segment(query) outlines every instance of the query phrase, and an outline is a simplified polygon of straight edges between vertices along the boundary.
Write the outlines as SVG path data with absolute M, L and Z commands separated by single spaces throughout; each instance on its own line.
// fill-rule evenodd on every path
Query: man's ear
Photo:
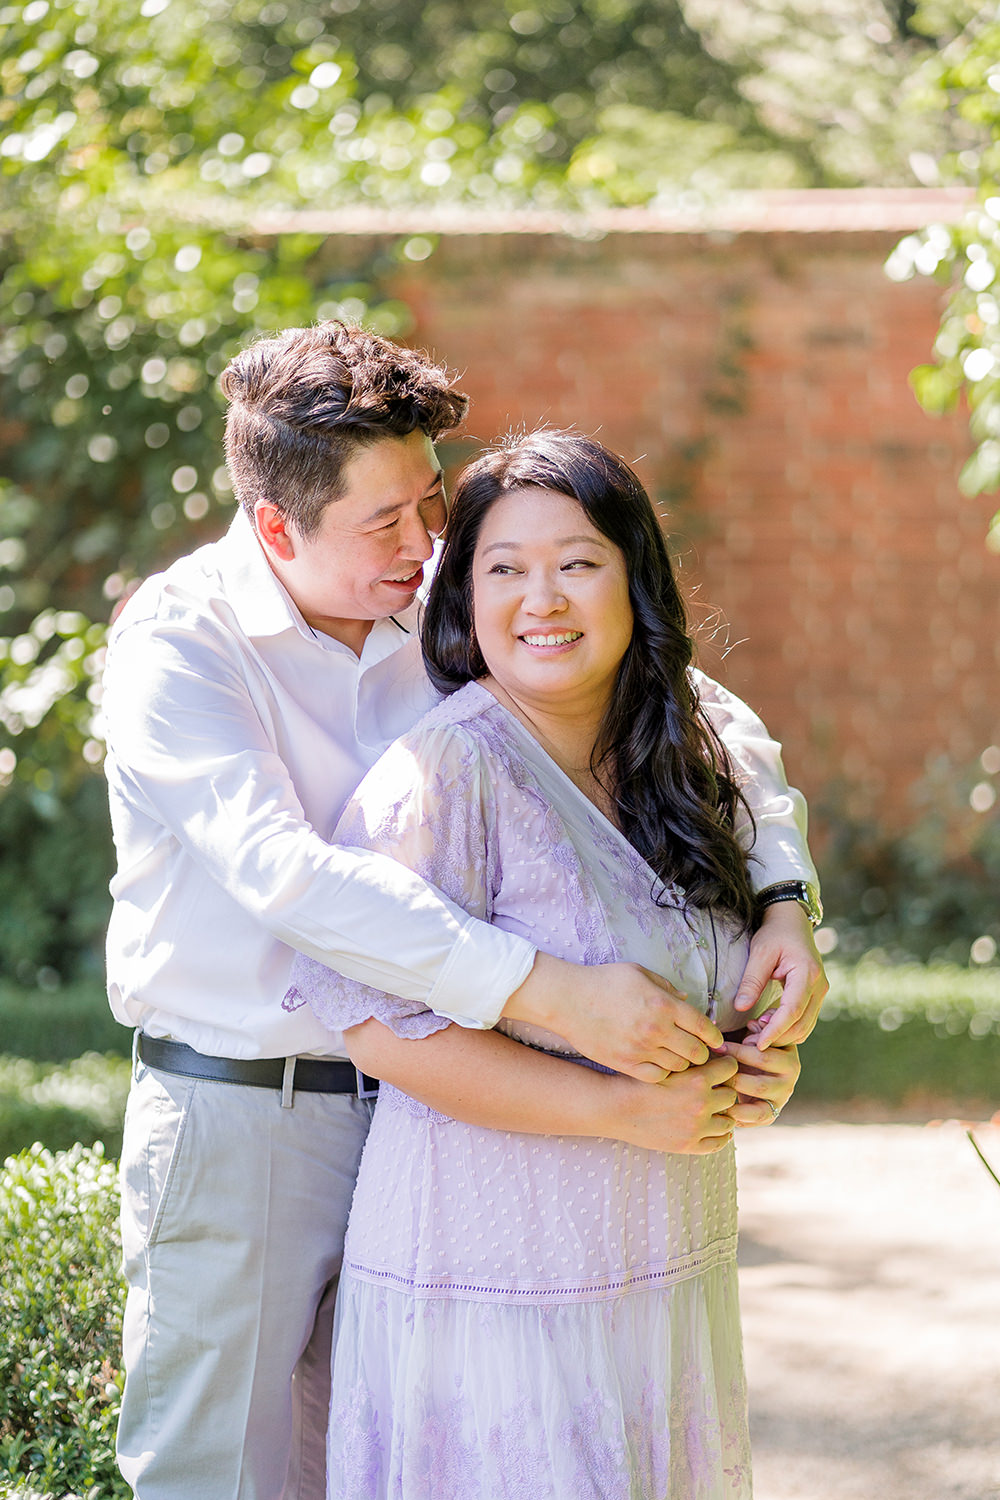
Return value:
M 290 561 L 295 555 L 294 534 L 290 531 L 286 515 L 276 506 L 267 500 L 259 500 L 255 503 L 254 514 L 256 531 L 263 545 L 278 561 Z

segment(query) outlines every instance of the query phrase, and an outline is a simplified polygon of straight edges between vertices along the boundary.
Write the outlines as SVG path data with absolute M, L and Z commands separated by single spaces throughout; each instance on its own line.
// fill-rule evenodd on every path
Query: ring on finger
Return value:
M 772 1123 L 779 1117 L 781 1110 L 771 1100 L 765 1099 L 762 1101 L 768 1106 L 772 1112 Z

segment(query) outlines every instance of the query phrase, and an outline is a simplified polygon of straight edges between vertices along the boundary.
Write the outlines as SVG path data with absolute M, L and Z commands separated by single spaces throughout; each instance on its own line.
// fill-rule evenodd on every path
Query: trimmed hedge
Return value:
M 1000 968 L 973 968 L 944 964 L 893 965 L 871 958 L 854 966 L 828 965 L 831 990 L 816 1028 L 803 1048 L 803 1071 L 794 1096 L 801 1101 L 874 1100 L 889 1106 L 933 1104 L 942 1101 L 995 1111 L 1000 1108 Z
M 826 964 L 832 989 L 821 1013 L 822 1020 L 859 1020 L 875 1024 L 882 1032 L 894 1032 L 913 1019 L 926 1022 L 941 1039 L 965 1035 L 973 1039 L 1000 1036 L 1000 967 L 994 965 L 973 967 L 944 963 L 891 963 L 873 952 L 854 965 Z
M 102 981 L 90 981 L 69 985 L 50 991 L 0 982 L 0 1042 L 3 1052 L 14 1056 L 52 1062 L 68 1061 L 89 1052 L 129 1056 L 133 1032 L 115 1020 L 111 1013 Z
M 130 1078 L 130 1061 L 124 1057 L 87 1053 L 71 1062 L 53 1065 L 22 1058 L 0 1056 L 0 1159 L 20 1151 L 34 1143 L 41 1143 L 51 1150 L 64 1150 L 78 1143 L 89 1145 L 100 1140 L 112 1159 L 120 1154 L 124 1111 Z
M 130 1496 L 114 1461 L 114 1439 L 123 1381 L 120 1348 L 124 1290 L 119 1269 L 117 1172 L 100 1147 L 77 1147 L 57 1155 L 37 1145 L 18 1157 L 5 1161 L 0 1179 L 0 1255 L 4 1268 L 4 1293 L 0 1303 L 0 1472 L 8 1482 L 23 1479 L 30 1485 L 6 1490 L 23 1498 L 37 1492 L 95 1500 Z
M 1000 1036 L 942 1035 L 940 1027 L 920 1018 L 910 1018 L 891 1031 L 884 1031 L 866 1021 L 833 1013 L 815 1029 L 802 1049 L 802 1073 L 795 1092 L 795 1100 L 839 1103 L 867 1100 L 890 1107 L 909 1106 L 915 1110 L 954 1111 L 992 1114 L 1000 1109 Z
M 0 1160 L 39 1141 L 51 1150 L 67 1149 L 77 1143 L 103 1142 L 110 1158 L 120 1152 L 123 1112 L 129 1081 L 132 1032 L 112 1018 L 102 984 L 92 981 L 49 991 L 0 982 Z

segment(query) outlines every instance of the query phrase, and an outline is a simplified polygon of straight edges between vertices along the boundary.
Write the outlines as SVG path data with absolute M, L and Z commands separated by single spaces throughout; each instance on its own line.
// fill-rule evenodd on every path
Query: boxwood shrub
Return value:
M 3 1265 L 3 1296 L 0 1300 L 0 1476 L 8 1494 L 26 1497 L 36 1494 L 99 1500 L 130 1495 L 114 1462 L 114 1438 L 123 1380 L 120 1359 L 121 1320 L 124 1297 L 117 1230 L 118 1197 L 116 1168 L 99 1145 L 54 1154 L 39 1145 L 5 1162 L 0 1177 L 0 1259 Z

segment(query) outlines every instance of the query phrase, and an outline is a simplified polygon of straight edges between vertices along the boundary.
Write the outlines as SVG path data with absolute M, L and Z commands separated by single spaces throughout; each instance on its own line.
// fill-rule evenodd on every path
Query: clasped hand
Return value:
M 582 1054 L 642 1082 L 661 1083 L 671 1074 L 706 1063 L 711 1054 L 723 1054 L 724 1042 L 720 1030 L 665 980 L 636 964 L 615 963 L 590 967 L 564 963 L 540 952 L 528 982 L 512 997 L 504 1013 L 510 1018 L 533 1021 L 570 1040 Z M 828 987 L 808 919 L 796 902 L 768 907 L 761 926 L 751 940 L 749 958 L 735 1001 L 736 1009 L 750 1012 L 772 979 L 782 986 L 780 1002 L 756 1024 L 755 1046 L 762 1055 L 772 1046 L 786 1046 L 804 1041 L 812 1031 Z
M 623 1099 L 621 1138 L 651 1149 L 688 1154 L 711 1154 L 727 1145 L 736 1127 L 755 1127 L 773 1123 L 793 1091 L 800 1069 L 796 1046 L 773 1047 L 761 1052 L 752 1041 L 743 1043 L 725 1042 L 722 1054 L 666 1075 L 658 1085 L 642 1084 L 623 1077 L 618 1084 L 627 1091 Z

